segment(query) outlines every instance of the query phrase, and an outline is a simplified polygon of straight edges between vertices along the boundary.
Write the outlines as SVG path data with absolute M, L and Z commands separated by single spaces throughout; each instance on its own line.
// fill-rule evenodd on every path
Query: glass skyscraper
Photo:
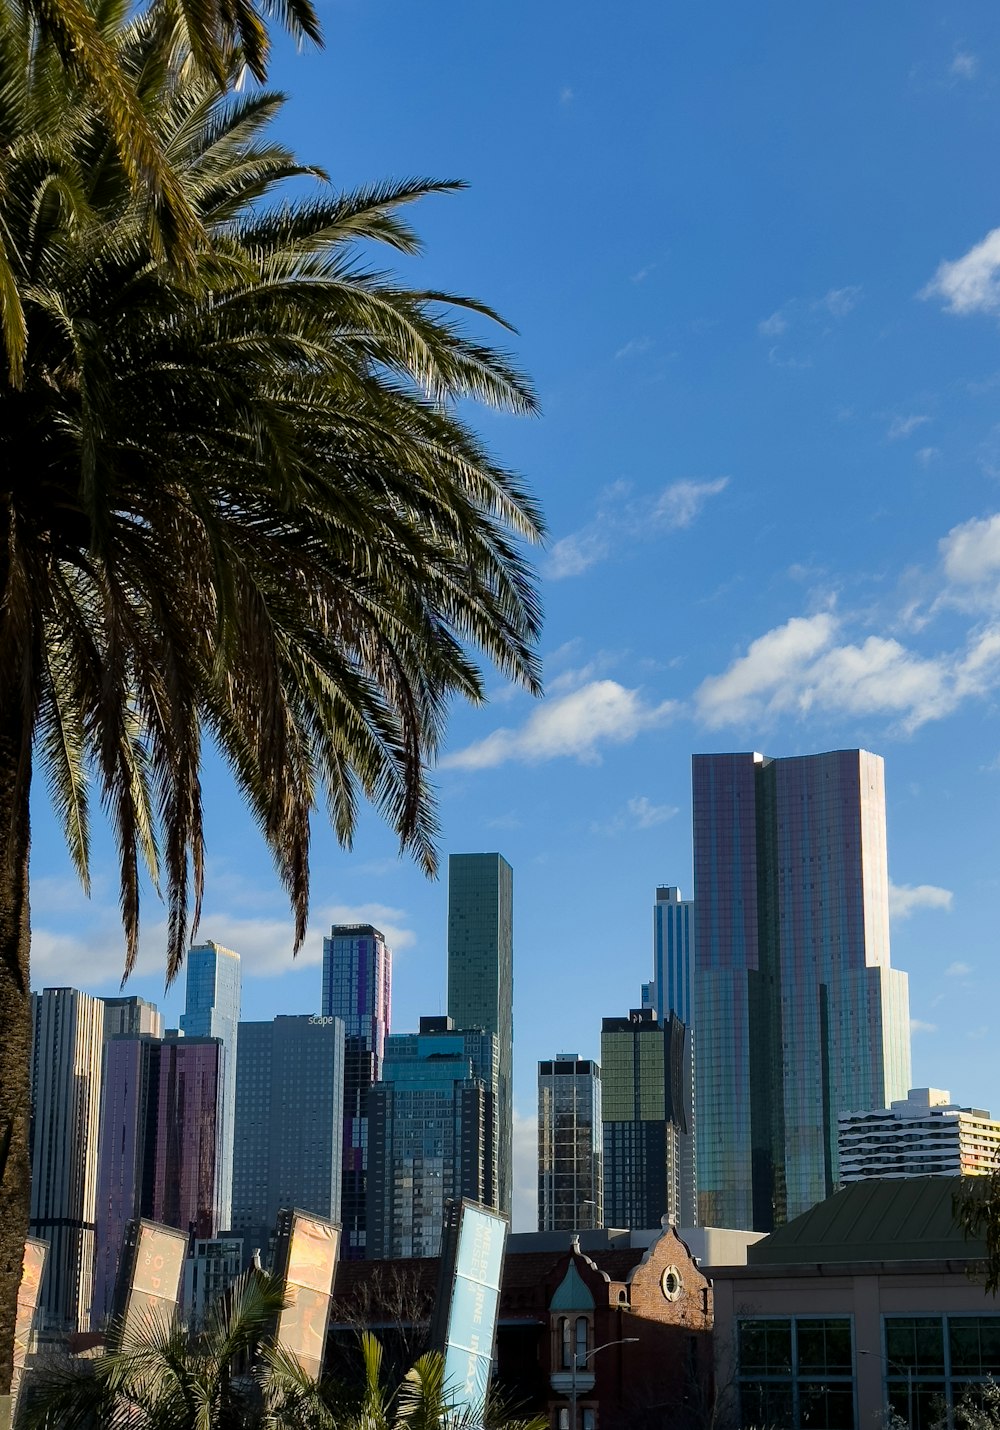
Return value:
M 223 1104 L 222 1094 L 226 1050 L 220 1038 L 183 1035 L 167 1037 L 158 1047 L 155 1122 L 155 1162 L 153 1170 L 152 1219 L 202 1238 L 213 1238 L 219 1230 L 218 1148 Z
M 890 967 L 883 760 L 863 750 L 849 750 L 776 760 L 751 753 L 696 755 L 693 760 L 696 1080 L 700 1220 L 705 1224 L 769 1232 L 830 1194 L 837 1182 L 837 1118 L 842 1111 L 882 1107 L 905 1095 L 911 1081 L 907 975 Z
M 538 1062 L 538 1230 L 543 1231 L 573 1231 L 603 1227 L 603 1176 L 601 1066 L 588 1059 L 578 1059 L 575 1054 L 558 1054 L 555 1059 Z
M 341 1258 L 349 1261 L 366 1257 L 366 1222 L 368 1150 L 368 1091 L 380 1077 L 391 1016 L 392 955 L 381 932 L 369 924 L 333 925 L 330 937 L 324 938 L 322 1000 L 323 1016 L 340 1018 L 345 1028 L 342 1182 L 340 1219 L 342 1223 Z
M 220 1106 L 216 1121 L 217 1153 L 216 1185 L 218 1198 L 216 1224 L 212 1232 L 230 1228 L 231 1209 L 237 1049 L 241 996 L 241 970 L 239 954 L 209 940 L 190 949 L 187 958 L 186 1002 L 179 1026 L 187 1037 L 218 1038 L 222 1044 L 220 1079 Z
M 33 997 L 32 1104 L 30 1235 L 50 1243 L 40 1296 L 42 1329 L 57 1332 L 89 1330 L 95 1248 L 101 1072 L 105 1013 L 100 999 L 71 988 L 50 988 Z
M 257 1246 L 266 1256 L 269 1236 L 274 1230 L 280 1208 L 296 1208 L 339 1222 L 341 1197 L 344 1079 L 344 1033 L 342 1020 L 330 1016 L 282 1015 L 269 1022 L 244 1022 L 241 1027 L 238 1060 L 232 1230 L 243 1238 L 248 1255 Z
M 643 1229 L 659 1227 L 662 1217 L 670 1212 L 667 1150 L 669 1126 L 666 1114 L 666 1041 L 663 1027 L 651 1008 L 632 1009 L 627 1017 L 603 1018 L 601 1037 L 604 1183 L 604 1222 L 609 1227 Z
M 693 1035 L 694 943 L 694 902 L 683 900 L 676 886 L 659 886 L 656 890 L 653 918 L 654 944 L 654 979 L 643 987 L 643 1006 L 652 1009 L 665 1031 L 665 1115 L 668 1123 L 666 1143 L 668 1194 L 668 1213 L 673 1221 L 688 1228 L 698 1224 L 695 1122 L 695 1065 Z
M 448 1013 L 458 1030 L 481 1029 L 496 1036 L 499 1056 L 495 1092 L 498 1178 L 494 1206 L 510 1217 L 512 1198 L 513 1116 L 512 1083 L 513 1045 L 513 872 L 506 860 L 498 853 L 454 854 L 449 859 L 448 976 Z
M 419 1034 L 392 1035 L 387 1041 L 383 1077 L 370 1092 L 370 1162 L 367 1258 L 433 1257 L 439 1255 L 446 1200 L 466 1198 L 496 1207 L 496 1173 L 493 1090 L 497 1084 L 499 1053 L 497 1036 L 481 1030 L 455 1030 L 449 1017 L 421 1017 Z

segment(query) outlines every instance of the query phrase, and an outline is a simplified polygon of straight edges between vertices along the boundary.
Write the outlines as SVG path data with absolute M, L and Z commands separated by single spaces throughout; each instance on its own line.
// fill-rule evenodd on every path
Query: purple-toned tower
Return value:
M 697 1164 L 701 1223 L 768 1232 L 831 1194 L 838 1181 L 837 1114 L 884 1107 L 907 1092 L 910 1074 L 907 975 L 890 967 L 884 773 L 881 757 L 856 749 L 774 760 L 755 753 L 695 755 L 693 763 L 695 951 L 694 1027 L 696 1056 Z
M 342 1227 L 341 1258 L 361 1261 L 366 1255 L 368 1144 L 367 1098 L 370 1087 L 380 1079 L 386 1039 L 390 1028 L 392 955 L 381 932 L 371 925 L 333 925 L 330 937 L 324 938 L 322 1016 L 342 1018 L 345 1026 L 345 1075 L 343 1132 Z
M 223 1046 L 220 1038 L 186 1037 L 165 1039 L 160 1048 L 157 1087 L 156 1146 L 152 1193 L 152 1216 L 156 1220 L 206 1239 L 217 1235 L 217 1137 L 219 1133 L 219 1086 L 223 1071 Z
M 160 1041 L 154 1036 L 114 1036 L 105 1047 L 104 1082 L 100 1127 L 94 1282 L 91 1325 L 101 1328 L 111 1312 L 125 1228 L 128 1220 L 152 1213 L 150 1204 L 154 1155 Z

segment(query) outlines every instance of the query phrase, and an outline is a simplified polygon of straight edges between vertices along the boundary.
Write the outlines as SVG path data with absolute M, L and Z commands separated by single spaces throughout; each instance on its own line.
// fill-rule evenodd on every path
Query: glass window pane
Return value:
M 913 1368 L 917 1373 L 942 1374 L 944 1369 L 943 1323 L 941 1317 L 896 1317 L 885 1319 L 886 1369 L 889 1376 L 904 1374 L 908 1368 Z
M 786 1319 L 762 1320 L 740 1321 L 739 1326 L 740 1373 L 781 1374 L 791 1374 L 791 1321 Z
M 852 1383 L 836 1384 L 803 1382 L 799 1383 L 799 1409 L 801 1430 L 854 1430 L 854 1397 Z
M 798 1361 L 798 1372 L 803 1375 L 852 1374 L 851 1324 L 849 1318 L 827 1318 L 823 1319 L 801 1319 L 796 1322 Z
M 953 1374 L 979 1376 L 997 1375 L 1000 1371 L 1000 1316 L 964 1316 L 949 1318 L 949 1336 Z
M 898 1378 L 888 1384 L 888 1398 L 891 1412 L 912 1430 L 937 1430 L 946 1422 L 945 1381 L 915 1381 L 911 1387 Z
M 793 1422 L 792 1396 L 790 1386 L 755 1383 L 743 1383 L 740 1388 L 741 1422 L 744 1427 L 766 1427 L 770 1430 L 792 1430 Z

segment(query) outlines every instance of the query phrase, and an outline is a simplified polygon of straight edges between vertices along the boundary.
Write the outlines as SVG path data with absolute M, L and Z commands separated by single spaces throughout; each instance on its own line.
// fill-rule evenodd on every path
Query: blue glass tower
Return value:
M 676 886 L 658 886 L 654 908 L 654 979 L 643 987 L 643 1007 L 652 1010 L 664 1031 L 664 1074 L 665 1082 L 667 1213 L 673 1222 L 687 1227 L 698 1225 L 696 1137 L 694 1117 L 695 1101 L 694 1006 L 694 902 L 683 900 Z
M 236 1085 L 237 1041 L 241 999 L 241 970 L 239 954 L 209 940 L 191 948 L 188 955 L 185 1011 L 180 1018 L 180 1028 L 186 1036 L 219 1038 L 222 1044 L 222 1069 L 216 1149 L 217 1227 L 222 1230 L 230 1229 L 231 1214 Z

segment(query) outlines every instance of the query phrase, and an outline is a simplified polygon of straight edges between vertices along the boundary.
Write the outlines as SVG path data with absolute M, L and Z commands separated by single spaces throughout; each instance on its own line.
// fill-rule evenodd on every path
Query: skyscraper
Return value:
M 907 975 L 890 967 L 883 760 L 863 750 L 848 750 L 781 760 L 747 752 L 693 757 L 694 863 L 696 928 L 695 1037 L 699 1197 L 702 1223 L 767 1232 L 829 1195 L 838 1181 L 837 1120 L 840 1112 L 882 1107 L 906 1094 L 910 1079 Z
M 232 1230 L 244 1238 L 248 1252 L 255 1246 L 266 1252 L 269 1234 L 274 1230 L 279 1209 L 293 1207 L 335 1221 L 340 1221 L 344 1079 L 344 1033 L 342 1020 L 333 1016 L 279 1016 L 271 1022 L 246 1022 L 241 1025 L 237 1078 Z
M 104 1010 L 104 1037 L 106 1041 L 116 1036 L 132 1036 L 149 1035 L 156 1038 L 162 1038 L 164 1030 L 163 1017 L 155 1005 L 138 996 L 116 996 L 102 999 Z
M 627 1017 L 603 1018 L 601 1040 L 604 1185 L 604 1219 L 607 1226 L 635 1229 L 656 1228 L 665 1214 L 677 1212 L 669 1206 L 664 1030 L 651 1008 L 632 1009 Z
M 538 1227 L 540 1231 L 575 1231 L 603 1226 L 602 1124 L 601 1071 L 599 1064 L 572 1054 L 558 1054 L 555 1059 L 538 1062 Z
M 89 1329 L 94 1259 L 94 1227 L 96 1210 L 103 1014 L 102 1000 L 70 988 L 49 988 L 33 998 L 32 1097 L 32 1168 L 29 1234 L 50 1243 L 40 1301 L 44 1329 L 62 1333 Z
M 496 1206 L 496 1174 L 493 1089 L 497 1086 L 498 1040 L 491 1032 L 455 1029 L 449 1017 L 420 1018 L 420 1033 L 391 1036 L 387 1041 L 383 1078 L 370 1091 L 370 1160 L 367 1258 L 433 1257 L 439 1254 L 446 1200 L 467 1197 L 490 1206 Z
M 654 944 L 654 979 L 643 987 L 643 1006 L 652 1008 L 665 1031 L 665 1114 L 667 1122 L 666 1150 L 670 1216 L 686 1228 L 698 1225 L 695 1127 L 695 1065 L 693 1035 L 694 937 L 694 903 L 683 900 L 676 886 L 658 886 L 653 913 Z
M 96 1248 L 91 1326 L 99 1330 L 111 1314 L 122 1245 L 127 1223 L 134 1218 L 152 1215 L 152 1193 L 155 1158 L 156 1115 L 159 1080 L 159 1037 L 113 1035 L 105 1046 L 98 1163 L 98 1185 L 95 1224 Z
M 218 1200 L 216 1222 L 212 1232 L 198 1233 L 207 1237 L 220 1229 L 229 1229 L 231 1210 L 237 1045 L 241 997 L 241 977 L 240 958 L 237 953 L 210 940 L 190 949 L 188 954 L 185 1011 L 180 1018 L 180 1028 L 186 1036 L 219 1039 L 222 1045 L 220 1068 L 220 1105 L 216 1122 L 217 1169 L 216 1180 Z
M 156 1099 L 155 1165 L 153 1169 L 152 1218 L 200 1238 L 215 1238 L 219 1229 L 218 1147 L 223 1100 L 221 1094 L 226 1051 L 220 1038 L 191 1036 L 168 1037 L 159 1045 Z
M 341 1256 L 348 1261 L 365 1257 L 368 1149 L 367 1097 L 369 1089 L 380 1078 L 386 1038 L 390 1028 L 392 955 L 381 932 L 370 925 L 333 925 L 330 936 L 324 939 L 322 1015 L 341 1019 L 345 1030 L 344 1062 L 343 1163 L 340 1217 L 342 1224 Z
M 479 1028 L 497 1036 L 499 1067 L 495 1092 L 498 1177 L 495 1206 L 509 1217 L 512 1201 L 513 1111 L 512 1088 L 513 1041 L 513 875 L 511 867 L 499 853 L 455 854 L 449 857 L 448 970 L 448 1013 L 457 1029 L 471 1030 Z

